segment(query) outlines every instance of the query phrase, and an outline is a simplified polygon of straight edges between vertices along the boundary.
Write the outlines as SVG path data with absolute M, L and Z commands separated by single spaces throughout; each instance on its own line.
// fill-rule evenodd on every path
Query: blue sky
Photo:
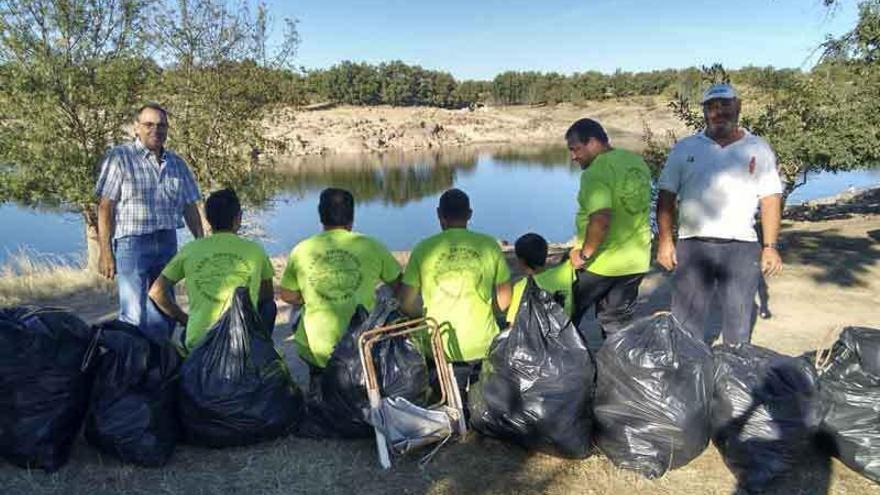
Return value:
M 853 26 L 858 13 L 853 0 L 831 12 L 817 0 L 742 0 L 722 2 L 571 0 L 433 0 L 268 0 L 269 11 L 274 19 L 296 17 L 302 41 L 295 64 L 309 69 L 327 67 L 345 59 L 375 63 L 397 59 L 428 68 L 450 71 L 458 79 L 490 79 L 503 70 L 535 70 L 567 73 L 590 70 L 612 72 L 618 68 L 631 71 L 684 67 L 719 62 L 731 68 L 749 65 L 810 68 L 815 59 L 809 56 L 828 33 L 838 34 Z

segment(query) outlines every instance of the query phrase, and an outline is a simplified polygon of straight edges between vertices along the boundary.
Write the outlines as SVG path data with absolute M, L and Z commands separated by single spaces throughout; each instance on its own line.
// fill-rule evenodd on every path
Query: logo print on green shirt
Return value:
M 320 297 L 328 301 L 337 302 L 352 298 L 362 283 L 361 262 L 348 251 L 337 249 L 331 249 L 314 257 L 309 270 L 308 281 Z
M 634 215 L 645 212 L 649 208 L 650 198 L 650 192 L 649 187 L 650 179 L 645 171 L 637 168 L 633 168 L 626 171 L 620 190 L 620 196 L 621 202 L 624 208 L 629 214 Z
M 221 304 L 226 302 L 228 294 L 228 289 L 247 285 L 252 271 L 246 259 L 235 253 L 214 253 L 198 261 L 194 271 L 194 287 L 205 299 Z
M 463 246 L 456 246 L 443 253 L 436 261 L 434 267 L 434 283 L 443 293 L 452 298 L 459 298 L 476 290 L 482 279 L 482 269 L 480 259 L 480 254 L 477 250 Z

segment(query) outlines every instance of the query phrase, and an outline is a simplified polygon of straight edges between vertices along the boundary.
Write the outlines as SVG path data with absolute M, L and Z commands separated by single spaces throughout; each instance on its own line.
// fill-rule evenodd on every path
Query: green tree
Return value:
M 880 0 L 861 1 L 858 22 L 852 30 L 839 38 L 832 38 L 825 43 L 822 63 L 807 74 L 789 71 L 775 74 L 768 80 L 768 74 L 759 74 L 763 84 L 772 89 L 766 96 L 768 101 L 758 110 L 742 116 L 743 125 L 768 140 L 776 153 L 780 171 L 786 183 L 784 197 L 804 183 L 812 171 L 839 171 L 872 166 L 880 163 L 880 102 L 877 97 L 880 90 Z M 702 115 L 694 109 L 689 95 L 678 93 L 670 105 L 679 120 L 694 131 L 703 127 Z M 645 131 L 646 153 L 656 170 L 660 167 L 670 143 L 657 138 L 649 129 Z M 720 65 L 703 68 L 704 86 L 712 82 L 729 80 L 729 76 Z M 739 75 L 755 78 L 756 74 L 745 74 L 742 70 Z
M 3 107 L 0 131 L 0 201 L 14 200 L 27 204 L 61 205 L 81 212 L 85 219 L 91 266 L 96 262 L 96 217 L 93 194 L 96 165 L 108 146 L 124 138 L 126 125 L 132 121 L 132 103 L 144 99 L 148 82 L 158 76 L 159 68 L 146 57 L 148 40 L 141 29 L 147 22 L 146 13 L 152 1 L 82 0 L 58 1 L 44 0 L 0 1 L 0 97 Z
M 277 71 L 290 65 L 299 41 L 294 20 L 284 19 L 285 29 L 277 46 L 269 47 L 268 14 L 264 5 L 258 4 L 253 14 L 248 3 L 229 4 L 220 0 L 180 0 L 164 4 L 152 23 L 158 58 L 169 62 L 152 93 L 169 108 L 171 131 L 168 145 L 187 161 L 202 186 L 207 189 L 233 185 L 252 204 L 268 199 L 274 189 L 266 160 L 256 159 L 266 143 L 263 137 L 263 119 L 266 110 L 279 101 L 283 86 Z
M 188 159 L 204 188 L 231 183 L 256 200 L 268 194 L 267 178 L 272 176 L 255 171 L 255 147 L 260 146 L 261 113 L 280 78 L 266 68 L 277 67 L 291 58 L 297 42 L 295 24 L 289 21 L 281 45 L 270 49 L 267 43 L 268 15 L 262 6 L 252 16 L 246 3 L 231 11 L 221 0 L 180 1 L 172 4 L 155 0 L 0 0 L 0 101 L 4 105 L 0 129 L 0 200 L 63 206 L 83 213 L 89 249 L 89 267 L 96 267 L 97 251 L 95 200 L 93 193 L 98 163 L 107 148 L 126 139 L 135 108 L 148 99 L 162 101 L 169 110 L 173 129 L 169 145 Z

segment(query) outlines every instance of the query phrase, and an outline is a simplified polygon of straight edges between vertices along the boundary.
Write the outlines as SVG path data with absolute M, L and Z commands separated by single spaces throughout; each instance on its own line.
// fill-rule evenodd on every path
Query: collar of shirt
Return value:
M 743 127 L 737 128 L 743 132 L 743 134 L 741 138 L 725 146 L 725 148 L 738 143 L 745 142 L 749 139 L 752 135 L 749 130 Z M 713 139 L 706 134 L 706 128 L 697 133 L 697 136 L 702 139 L 706 140 L 712 144 L 719 146 L 718 142 Z
M 140 154 L 146 158 L 149 158 L 152 152 L 148 149 L 140 142 L 139 138 L 135 137 L 134 144 L 135 148 Z M 161 165 L 166 162 L 166 151 L 163 146 L 161 154 L 159 158 L 159 164 Z

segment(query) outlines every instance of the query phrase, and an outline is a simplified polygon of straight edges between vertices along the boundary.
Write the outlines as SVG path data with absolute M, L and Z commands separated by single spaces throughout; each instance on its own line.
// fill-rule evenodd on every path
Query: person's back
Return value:
M 261 281 L 272 278 L 273 270 L 264 249 L 258 244 L 229 232 L 219 232 L 186 244 L 162 272 L 164 276 L 173 281 L 184 279 L 189 306 L 189 317 L 186 329 L 185 346 L 190 350 L 199 344 L 206 336 L 208 330 L 228 308 L 236 287 L 247 287 L 253 306 L 257 309 Z
M 303 305 L 303 316 L 298 322 L 294 337 L 299 355 L 312 366 L 313 376 L 323 369 L 339 340 L 347 329 L 358 305 L 362 305 L 369 311 L 375 306 L 375 291 L 378 283 L 396 284 L 400 274 L 400 266 L 384 245 L 368 236 L 351 231 L 354 219 L 354 199 L 349 191 L 329 187 L 322 192 L 319 202 L 319 213 L 325 230 L 301 242 L 291 252 L 281 282 L 281 298 L 292 305 Z
M 368 310 L 372 310 L 375 304 L 375 287 L 380 282 L 392 283 L 400 274 L 399 265 L 387 249 L 377 241 L 365 235 L 342 229 L 330 229 L 315 235 L 299 243 L 292 251 L 281 282 L 282 288 L 300 291 L 304 305 L 303 315 L 297 326 L 294 340 L 301 356 L 314 365 L 324 367 L 336 344 L 347 329 L 358 305 L 362 305 Z
M 448 323 L 451 329 L 443 335 L 447 358 L 454 362 L 467 362 L 483 360 L 487 355 L 489 346 L 499 329 L 494 313 L 494 304 L 497 298 L 499 309 L 505 310 L 509 303 L 509 269 L 499 246 L 490 236 L 467 230 L 467 225 L 472 213 L 467 195 L 459 190 L 453 189 L 442 194 L 437 212 L 442 231 L 418 243 L 413 250 L 403 278 L 408 293 L 404 298 L 404 307 L 414 313 L 410 308 L 413 294 L 417 291 L 421 293 L 426 316 L 435 319 L 439 324 Z
M 240 225 L 241 214 L 240 205 L 234 191 L 226 189 L 213 193 L 206 202 L 206 214 L 214 232 L 206 238 L 194 240 L 185 245 L 165 267 L 149 295 L 163 311 L 186 325 L 185 346 L 190 351 L 205 339 L 208 331 L 219 319 L 229 306 L 236 287 L 247 287 L 254 308 L 262 313 L 268 332 L 274 325 L 275 308 L 272 299 L 272 286 L 273 268 L 263 248 L 258 243 L 239 237 L 236 233 Z M 190 313 L 184 314 L 165 294 L 169 288 L 184 279 Z M 266 312 L 259 306 L 263 303 L 270 303 L 272 308 Z
M 564 259 L 560 263 L 541 272 L 533 275 L 535 281 L 538 287 L 554 295 L 562 295 L 562 304 L 565 312 L 570 318 L 573 313 L 573 306 L 572 285 L 575 279 L 574 271 L 568 260 Z M 519 308 L 527 280 L 527 276 L 516 282 L 513 287 L 511 302 L 506 314 L 506 320 L 509 324 L 513 323 Z
M 511 302 L 506 314 L 506 320 L 508 324 L 512 324 L 518 312 L 524 290 L 529 276 L 533 277 L 538 287 L 556 296 L 561 294 L 563 307 L 569 318 L 573 313 L 573 303 L 572 286 L 575 280 L 574 270 L 566 257 L 557 266 L 546 267 L 548 248 L 547 240 L 535 233 L 527 233 L 516 240 L 514 247 L 518 262 L 525 276 L 514 285 L 512 293 Z
M 439 323 L 448 322 L 453 330 L 444 341 L 449 358 L 455 361 L 468 361 L 485 358 L 492 340 L 499 330 L 493 308 L 495 286 L 509 279 L 509 271 L 497 242 L 489 236 L 460 228 L 450 228 L 420 242 L 413 251 L 403 280 L 405 284 L 421 290 L 426 316 L 433 318 Z

